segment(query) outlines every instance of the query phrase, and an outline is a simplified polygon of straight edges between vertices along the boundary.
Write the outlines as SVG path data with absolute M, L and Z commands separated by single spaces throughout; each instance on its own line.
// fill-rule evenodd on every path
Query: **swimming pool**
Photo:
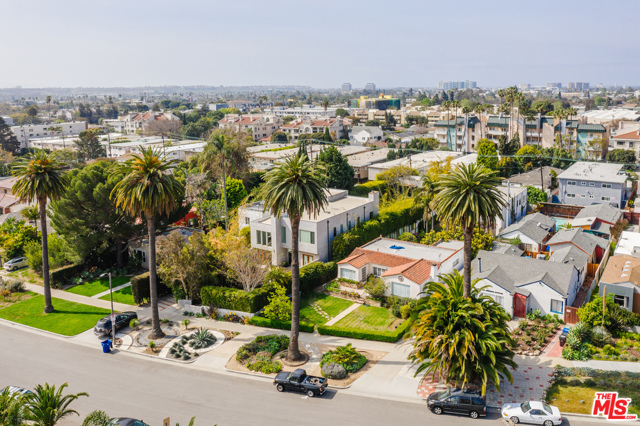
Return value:
M 558 229 L 569 221 L 569 219 L 565 218 L 553 217 L 556 223 L 556 229 Z

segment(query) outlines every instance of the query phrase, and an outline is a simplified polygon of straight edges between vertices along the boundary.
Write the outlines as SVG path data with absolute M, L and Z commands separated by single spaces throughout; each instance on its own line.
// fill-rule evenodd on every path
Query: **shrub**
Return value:
M 387 288 L 385 281 L 381 278 L 371 275 L 367 280 L 364 286 L 364 288 L 367 292 L 370 297 L 375 300 L 381 300 L 384 296 Z
M 340 380 L 346 378 L 348 374 L 347 370 L 341 365 L 334 362 L 330 362 L 324 364 L 321 368 L 322 375 L 329 379 Z
M 574 360 L 587 361 L 589 358 L 588 348 L 582 347 L 579 349 L 573 349 L 569 347 L 565 347 L 562 352 L 562 358 L 569 360 Z
M 347 337 L 359 339 L 389 342 L 396 342 L 402 338 L 407 331 L 411 323 L 411 320 L 405 320 L 395 331 L 366 331 L 358 329 L 339 327 L 322 325 L 318 325 L 317 328 L 319 334 L 326 335 L 331 335 L 341 337 Z
M 405 319 L 409 318 L 410 314 L 411 314 L 412 306 L 409 304 L 405 305 L 400 308 L 401 319 Z
M 378 191 L 382 194 L 386 190 L 387 186 L 386 182 L 381 180 L 376 180 L 374 181 L 369 181 L 363 184 L 356 185 L 349 191 L 349 195 L 363 197 L 367 197 L 371 191 Z
M 625 328 L 640 324 L 640 316 L 632 312 L 628 311 L 613 301 L 613 297 L 609 294 L 606 301 L 606 312 L 604 316 L 604 326 L 614 337 L 625 331 Z M 592 327 L 602 325 L 603 315 L 603 298 L 600 296 L 596 296 L 590 302 L 586 304 L 578 310 L 578 314 L 580 321 L 588 324 Z
M 286 294 L 286 289 L 282 286 L 276 284 L 274 293 L 268 298 L 269 304 L 264 309 L 264 316 L 269 319 L 275 320 L 286 321 L 291 319 L 292 311 L 292 302 Z
M 150 292 L 149 271 L 140 275 L 131 278 L 131 289 L 135 304 L 141 304 L 144 299 L 150 299 Z M 170 294 L 171 294 L 171 289 L 165 285 L 157 278 L 157 287 L 158 297 L 164 296 Z
M 398 240 L 410 242 L 415 242 L 417 241 L 415 235 L 409 232 L 405 232 L 398 237 Z
M 259 311 L 267 305 L 269 296 L 274 292 L 274 285 L 265 285 L 250 292 L 245 291 L 240 289 L 221 287 L 206 286 L 201 289 L 201 297 L 203 305 L 219 308 L 251 313 Z
M 18 280 L 8 280 L 5 284 L 5 288 L 11 293 L 23 292 L 27 290 L 26 289 L 23 282 Z
M 609 344 L 605 344 L 602 350 L 602 352 L 603 354 L 608 355 L 612 355 L 616 354 L 616 349 L 612 346 Z
M 569 332 L 567 338 L 567 344 L 568 346 L 571 339 L 571 343 L 572 342 L 570 346 L 576 348 L 589 340 L 591 336 L 591 327 L 589 324 L 582 322 L 578 322 Z
M 261 372 L 265 374 L 279 373 L 282 369 L 282 364 L 278 361 L 273 361 L 267 358 L 262 356 L 257 357 L 255 362 L 249 362 L 246 366 L 249 370 Z
M 50 272 L 51 285 L 58 288 L 65 284 L 85 270 L 85 265 L 81 264 L 71 265 L 61 267 Z
M 603 347 L 611 343 L 611 334 L 607 330 L 607 329 L 601 326 L 597 326 L 592 329 L 591 335 L 591 343 L 598 347 Z
M 337 275 L 337 264 L 334 262 L 321 263 L 323 262 L 313 262 L 300 268 L 300 288 L 302 293 L 305 294 L 309 293 L 318 287 L 335 279 Z
M 591 378 L 587 378 L 583 383 L 586 387 L 593 387 L 597 385 L 596 381 Z
M 274 320 L 263 317 L 258 316 L 254 316 L 249 319 L 249 324 L 257 326 L 273 328 L 287 330 L 291 330 L 291 321 Z M 314 325 L 303 322 L 300 322 L 300 331 L 305 332 L 313 333 L 314 329 Z

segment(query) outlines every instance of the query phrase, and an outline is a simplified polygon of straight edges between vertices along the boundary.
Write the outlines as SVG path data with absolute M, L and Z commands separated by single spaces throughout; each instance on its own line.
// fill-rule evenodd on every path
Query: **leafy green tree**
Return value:
M 365 122 L 365 126 L 378 127 L 380 127 L 381 124 L 379 120 L 375 120 L 375 119 L 373 120 L 369 120 Z
M 346 109 L 342 108 L 337 108 L 335 114 L 339 117 L 347 117 L 349 116 L 349 112 Z
M 461 226 L 455 227 L 438 231 L 433 230 L 427 233 L 423 238 L 421 244 L 432 245 L 439 241 L 447 241 L 451 240 L 464 241 L 464 232 Z M 491 250 L 495 239 L 491 233 L 478 228 L 476 228 L 473 233 L 471 245 L 471 252 L 473 257 L 475 257 L 479 250 Z
M 288 142 L 288 138 L 287 134 L 281 131 L 276 131 L 271 135 L 270 140 L 271 143 L 286 143 Z
M 531 186 L 527 186 L 527 204 L 536 204 L 542 202 L 547 202 L 547 195 L 545 191 L 535 187 Z
M 102 145 L 98 136 L 102 131 L 93 131 L 98 129 L 90 129 L 84 131 L 79 134 L 79 139 L 74 141 L 78 158 L 82 161 L 91 160 L 102 157 L 106 157 L 106 151 L 104 146 Z
M 301 359 L 298 343 L 300 314 L 300 284 L 299 261 L 299 227 L 302 216 L 306 214 L 316 217 L 328 203 L 323 182 L 323 171 L 308 160 L 307 156 L 303 154 L 289 157 L 264 175 L 265 182 L 260 191 L 259 196 L 263 201 L 264 211 L 270 211 L 279 219 L 285 212 L 291 221 L 292 233 L 291 237 L 292 265 L 292 316 L 290 342 L 287 354 L 287 360 L 294 361 Z
M 502 218 L 502 209 L 506 202 L 497 188 L 501 181 L 497 174 L 478 164 L 460 164 L 452 172 L 441 177 L 437 184 L 438 192 L 434 200 L 435 209 L 441 222 L 449 226 L 462 226 L 464 234 L 464 267 L 465 289 L 464 296 L 469 297 L 471 289 L 472 240 L 474 229 L 481 225 L 492 228 L 498 218 Z
M 71 253 L 69 248 L 64 240 L 59 235 L 54 233 L 48 236 L 48 244 L 49 264 L 52 269 L 56 269 L 70 263 L 75 259 Z M 40 245 L 37 241 L 32 241 L 25 246 L 25 252 L 24 254 L 28 261 L 29 267 L 36 272 L 40 272 L 42 269 L 42 261 Z
M 618 336 L 628 327 L 640 325 L 640 315 L 628 311 L 613 301 L 613 297 L 610 293 L 606 298 L 605 309 L 605 314 L 603 319 L 603 296 L 596 296 L 588 303 L 578 309 L 578 315 L 580 322 L 587 324 L 591 328 L 598 326 L 604 326 L 613 336 Z
M 317 160 L 319 164 L 321 164 L 326 173 L 325 183 L 328 188 L 346 189 L 351 190 L 355 184 L 354 171 L 353 167 L 348 162 L 347 158 L 340 153 L 336 147 L 332 146 L 327 146 L 320 153 Z
M 158 307 L 156 261 L 156 233 L 155 218 L 162 213 L 170 214 L 176 206 L 177 200 L 184 196 L 184 186 L 169 172 L 176 162 L 175 160 L 168 160 L 159 150 L 151 148 L 142 148 L 140 154 L 134 154 L 132 158 L 120 166 L 124 178 L 118 182 L 111 192 L 111 198 L 115 200 L 116 206 L 124 211 L 130 216 L 136 218 L 144 216 L 146 220 L 149 238 L 149 254 L 148 259 L 151 303 L 152 313 L 152 331 L 149 339 L 156 339 L 165 336 L 160 327 Z
M 267 318 L 276 320 L 287 321 L 291 319 L 292 313 L 292 303 L 287 295 L 287 291 L 285 287 L 281 285 L 276 285 L 275 290 L 269 298 L 268 297 L 269 303 L 264 309 L 264 316 Z
M 325 127 L 325 129 L 323 135 L 323 140 L 327 142 L 333 142 L 333 138 L 332 138 L 328 127 Z
M 634 150 L 620 149 L 613 149 L 607 153 L 606 158 L 608 162 L 623 164 L 632 164 L 632 165 L 636 163 L 636 156 Z
M 415 235 L 409 232 L 405 232 L 398 237 L 398 239 L 402 241 L 415 242 L 417 241 Z
M 415 194 L 414 199 L 414 203 L 416 207 L 423 210 L 423 220 L 425 224 L 425 229 L 428 229 L 428 222 L 430 216 L 433 230 L 434 226 L 435 216 L 433 213 L 433 202 L 437 192 L 436 187 L 436 179 L 430 174 L 426 174 L 423 178 L 422 185 Z
M 243 180 L 227 178 L 226 183 L 226 194 L 228 197 L 228 202 L 227 204 L 229 209 L 233 209 L 240 205 L 240 204 L 248 195 L 248 194 L 242 181 Z
M 508 327 L 509 315 L 491 297 L 481 294 L 482 288 L 477 287 L 477 279 L 473 282 L 468 296 L 463 278 L 458 271 L 438 277 L 442 282 L 428 282 L 422 293 L 429 296 L 419 301 L 421 310 L 418 319 L 411 328 L 411 334 L 415 341 L 410 357 L 414 364 L 419 364 L 416 375 L 421 373 L 438 375 L 449 384 L 463 387 L 467 385 L 479 386 L 484 394 L 488 385 L 493 384 L 499 392 L 501 376 L 513 383 L 510 368 L 517 369 L 517 364 L 513 361 L 515 342 Z
M 498 151 L 501 156 L 511 156 L 515 155 L 520 148 L 520 144 L 519 139 L 517 132 L 509 142 L 506 137 L 507 136 L 501 135 L 499 138 Z
M 12 153 L 14 153 L 18 151 L 20 147 L 20 143 L 10 127 L 2 117 L 0 117 L 0 148 L 5 151 Z
M 381 300 L 384 296 L 387 290 L 387 287 L 385 282 L 382 278 L 370 275 L 364 285 L 365 290 L 372 299 L 377 300 Z
M 535 146 L 529 145 L 525 145 L 519 149 L 516 153 L 516 157 L 519 163 L 521 168 L 525 168 L 525 164 L 530 164 L 534 167 L 540 167 L 540 161 L 541 151 Z
M 477 162 L 482 165 L 491 170 L 497 170 L 498 158 L 496 147 L 494 142 L 493 142 L 488 139 L 480 139 L 477 144 L 476 147 L 478 158 Z
M 9 218 L 0 225 L 0 246 L 5 254 L 7 259 L 23 256 L 27 245 L 32 242 L 38 243 L 39 241 L 37 229 L 36 227 L 27 225 L 24 220 L 18 220 L 15 218 Z
M 70 404 L 82 396 L 90 396 L 86 392 L 64 395 L 62 393 L 69 384 L 65 383 L 56 389 L 56 385 L 37 385 L 33 392 L 25 395 L 26 406 L 29 412 L 29 418 L 35 421 L 36 426 L 55 426 L 63 419 L 73 414 L 78 415 L 78 412 L 69 408 Z
M 67 178 L 62 172 L 64 164 L 57 161 L 55 154 L 48 154 L 42 150 L 23 157 L 17 161 L 14 167 L 14 176 L 17 178 L 12 188 L 12 193 L 22 202 L 30 204 L 37 200 L 39 206 L 41 226 L 42 257 L 43 261 L 42 271 L 45 303 L 44 312 L 49 313 L 54 310 L 51 300 L 49 269 L 46 214 L 47 200 L 56 201 L 65 193 L 67 182 Z
M 105 261 L 116 259 L 119 267 L 123 267 L 128 240 L 140 232 L 144 226 L 135 223 L 135 219 L 116 207 L 115 201 L 111 199 L 110 195 L 116 185 L 124 176 L 116 164 L 102 159 L 82 169 L 75 169 L 66 174 L 69 180 L 68 191 L 58 200 L 51 203 L 51 222 L 54 229 L 67 241 L 77 257 L 83 262 L 91 264 L 100 264 Z
M 553 106 L 549 100 L 545 99 L 545 100 L 536 101 L 532 103 L 531 108 L 537 112 L 541 113 L 542 115 L 546 115 L 550 113 L 553 109 Z

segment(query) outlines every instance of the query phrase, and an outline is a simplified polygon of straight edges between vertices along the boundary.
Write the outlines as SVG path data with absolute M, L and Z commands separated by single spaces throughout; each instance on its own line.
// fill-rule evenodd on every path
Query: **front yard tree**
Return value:
M 149 268 L 150 294 L 152 313 L 152 331 L 150 335 L 151 340 L 161 338 L 164 334 L 160 327 L 157 290 L 155 217 L 163 213 L 167 215 L 171 214 L 176 206 L 177 200 L 183 197 L 184 187 L 169 171 L 177 161 L 167 159 L 162 155 L 161 150 L 152 148 L 142 148 L 139 154 L 134 154 L 133 158 L 124 163 L 121 167 L 124 177 L 116 185 L 111 193 L 111 197 L 115 199 L 116 205 L 132 217 L 139 217 L 143 215 L 146 219 L 149 237 L 149 256 L 148 260 Z
M 512 383 L 513 379 L 508 367 L 517 368 L 517 364 L 513 361 L 515 342 L 511 336 L 507 323 L 510 318 L 499 304 L 489 297 L 480 293 L 482 289 L 476 286 L 477 280 L 472 283 L 469 296 L 465 296 L 463 278 L 458 271 L 440 276 L 441 282 L 429 282 L 423 293 L 429 296 L 419 301 L 421 310 L 418 319 L 412 327 L 411 334 L 415 338 L 414 347 L 409 359 L 419 364 L 416 375 L 421 373 L 437 375 L 451 385 L 464 387 L 465 385 L 480 386 L 484 395 L 488 385 L 493 384 L 499 392 L 501 375 Z
M 260 190 L 260 196 L 264 204 L 263 208 L 279 218 L 285 213 L 290 218 L 292 229 L 292 316 L 290 340 L 287 356 L 288 361 L 296 361 L 302 358 L 298 345 L 301 297 L 300 296 L 299 249 L 299 227 L 302 216 L 306 214 L 315 218 L 328 203 L 323 182 L 323 172 L 319 167 L 310 162 L 305 154 L 300 154 L 288 158 L 264 175 L 265 182 Z
M 350 191 L 353 187 L 355 182 L 354 175 L 354 170 L 345 157 L 339 152 L 335 146 L 329 146 L 321 151 L 318 157 L 318 162 L 322 164 L 326 172 L 326 184 L 328 188 L 345 189 Z
M 434 200 L 434 206 L 439 218 L 440 222 L 450 227 L 461 226 L 463 230 L 464 240 L 464 296 L 469 298 L 471 287 L 472 236 L 475 228 L 482 225 L 486 228 L 494 227 L 497 218 L 502 218 L 502 208 L 506 203 L 497 188 L 501 181 L 497 174 L 478 164 L 460 164 L 450 173 L 442 176 L 437 185 L 438 192 Z
M 67 178 L 62 172 L 64 164 L 58 161 L 55 154 L 49 154 L 44 151 L 38 151 L 24 157 L 17 161 L 14 167 L 14 175 L 17 179 L 12 188 L 12 193 L 22 202 L 30 204 L 34 202 L 38 202 L 39 208 L 41 225 L 42 259 L 42 272 L 45 302 L 44 313 L 52 313 L 54 309 L 51 300 L 48 246 L 47 235 L 46 208 L 48 199 L 54 201 L 58 199 L 64 194 L 67 183 Z
M 112 262 L 115 258 L 119 267 L 123 267 L 128 240 L 142 230 L 142 225 L 135 224 L 135 220 L 116 207 L 115 201 L 110 196 L 113 189 L 123 176 L 115 163 L 101 160 L 81 169 L 75 169 L 67 173 L 69 181 L 67 192 L 58 200 L 51 203 L 51 222 L 53 227 L 69 244 L 75 255 L 84 262 L 95 264 L 105 261 Z

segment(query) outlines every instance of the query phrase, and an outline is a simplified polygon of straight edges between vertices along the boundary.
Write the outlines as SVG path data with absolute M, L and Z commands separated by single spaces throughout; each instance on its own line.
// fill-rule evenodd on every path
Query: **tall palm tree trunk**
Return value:
M 51 299 L 51 295 L 49 271 L 48 244 L 46 216 L 46 198 L 41 198 L 39 201 L 42 241 L 42 267 L 43 281 L 45 304 L 44 313 L 50 313 L 54 311 Z
M 291 218 L 292 232 L 292 261 L 291 265 L 292 269 L 292 316 L 290 337 L 290 341 L 287 353 L 287 361 L 296 361 L 302 358 L 299 348 L 298 342 L 299 332 L 300 308 L 300 286 L 299 263 L 299 230 L 300 216 Z
M 471 272 L 472 246 L 473 226 L 464 226 L 464 263 L 463 270 L 464 282 L 463 297 L 468 298 L 470 297 L 471 287 Z
M 225 210 L 225 230 L 228 230 L 228 203 L 226 189 L 226 177 L 224 161 L 224 157 L 222 155 L 222 162 L 221 160 L 222 167 L 222 171 L 223 177 L 222 175 L 223 185 L 223 194 Z
M 150 211 L 146 211 L 145 214 L 147 223 L 149 238 L 149 254 L 148 258 L 149 274 L 150 296 L 152 320 L 152 331 L 149 337 L 151 340 L 161 338 L 165 335 L 160 326 L 159 312 L 158 307 L 157 275 L 156 268 L 156 246 L 155 225 L 154 218 Z

